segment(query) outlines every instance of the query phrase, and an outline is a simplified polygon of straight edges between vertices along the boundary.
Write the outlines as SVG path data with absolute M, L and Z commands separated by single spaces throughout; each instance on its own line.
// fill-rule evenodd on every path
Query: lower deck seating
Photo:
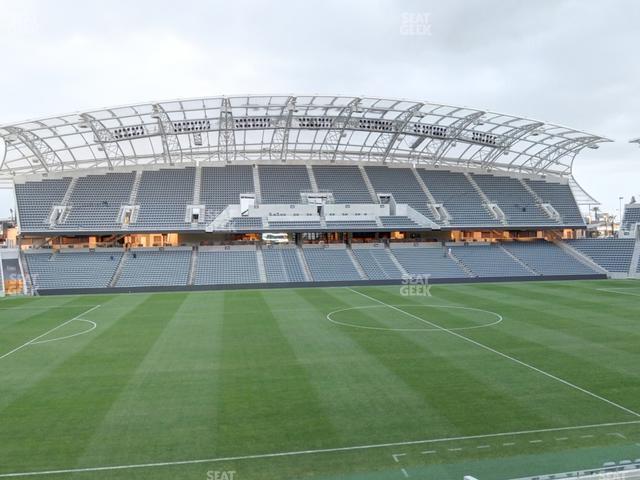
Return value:
M 544 241 L 536 241 L 534 242 L 507 242 L 503 243 L 503 247 L 539 274 L 544 275 L 592 275 L 598 273 L 589 267 L 567 253 L 560 247 L 552 243 Z
M 191 255 L 191 250 L 134 250 L 126 253 L 121 272 L 116 285 L 118 287 L 177 286 L 187 286 Z
M 459 261 L 460 261 L 474 274 L 479 277 L 508 277 L 529 276 L 534 275 L 510 256 L 498 245 L 471 245 L 469 246 L 456 246 L 452 247 L 452 252 Z
M 195 281 L 195 285 L 243 284 L 256 283 L 260 283 L 260 278 L 255 250 L 218 250 L 216 251 L 200 251 L 198 255 L 198 260 Z
M 302 249 L 312 276 L 315 281 L 333 281 L 340 280 L 344 281 L 353 280 L 360 280 L 361 278 L 345 248 L 318 248 L 311 247 Z
M 305 277 L 303 268 L 300 264 L 295 247 L 265 247 L 263 250 L 263 255 L 265 271 L 268 282 L 280 283 L 293 282 L 305 282 Z
M 70 250 L 54 253 L 49 250 L 25 252 L 26 266 L 36 290 L 97 288 L 184 287 L 192 283 L 199 286 L 268 283 L 328 282 L 402 279 L 404 274 L 442 279 L 462 279 L 472 277 L 502 277 L 590 275 L 599 273 L 554 243 L 539 240 L 502 242 L 498 245 L 444 245 L 431 243 L 402 244 L 391 242 L 391 249 L 375 244 L 355 243 L 350 251 L 343 245 L 308 245 L 302 248 L 291 245 L 265 245 L 258 251 L 252 246 L 209 247 L 204 246 L 194 253 L 189 248 L 137 249 L 126 252 L 109 248 L 104 251 Z M 599 239 L 568 242 L 611 271 L 628 273 L 635 240 Z
M 610 272 L 621 273 L 627 273 L 630 269 L 631 260 L 635 245 L 635 239 L 598 238 L 596 239 L 581 239 L 568 241 L 568 244 L 590 258 L 596 263 Z
M 29 253 L 25 255 L 31 279 L 35 290 L 84 288 L 104 288 L 108 287 L 122 256 L 122 252 L 101 252 L 83 251 L 85 252 L 35 253 Z
M 392 252 L 404 269 L 411 275 L 423 275 L 435 278 L 463 278 L 468 276 L 460 266 L 447 255 L 447 251 L 443 248 L 437 247 L 426 247 L 419 246 L 415 247 L 402 247 L 392 248 Z
M 353 252 L 357 260 L 360 264 L 369 279 L 374 280 L 398 279 L 402 278 L 402 273 L 398 268 L 392 258 L 387 249 L 383 248 L 353 248 Z

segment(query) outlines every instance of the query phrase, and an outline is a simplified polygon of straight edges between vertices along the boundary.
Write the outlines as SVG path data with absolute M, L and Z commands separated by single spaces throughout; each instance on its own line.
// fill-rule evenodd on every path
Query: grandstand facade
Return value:
M 438 104 L 371 98 L 311 96 L 240 96 L 210 98 L 127 106 L 41 119 L 0 127 L 3 146 L 0 180 L 15 190 L 20 238 L 21 275 L 26 289 L 43 293 L 69 290 L 174 288 L 375 282 L 398 282 L 411 276 L 427 276 L 436 281 L 461 281 L 512 278 L 593 278 L 605 275 L 633 275 L 638 271 L 637 206 L 627 206 L 627 239 L 610 243 L 583 239 L 586 227 L 579 205 L 596 202 L 573 180 L 572 167 L 577 154 L 585 148 L 596 148 L 608 139 L 559 126 L 506 115 Z M 268 234 L 286 234 L 286 242 L 272 244 Z

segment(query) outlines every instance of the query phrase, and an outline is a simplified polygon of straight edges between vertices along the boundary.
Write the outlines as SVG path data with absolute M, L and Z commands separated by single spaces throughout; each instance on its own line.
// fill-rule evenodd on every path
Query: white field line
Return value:
M 35 343 L 41 338 L 66 325 L 71 322 L 79 319 L 83 316 L 87 314 L 100 307 L 100 305 L 96 305 L 75 317 L 62 323 L 57 326 L 38 336 L 30 340 L 16 348 L 0 356 L 0 360 L 1 360 L 18 351 L 25 347 Z
M 47 309 L 45 310 L 54 309 L 64 309 L 84 307 L 91 307 L 94 305 L 54 305 L 48 306 L 44 305 L 40 306 L 34 305 L 17 305 L 17 306 L 5 308 L 0 308 L 0 311 L 15 311 L 28 310 L 32 310 Z
M 586 389 L 554 375 L 509 355 L 501 352 L 463 335 L 440 326 L 399 308 L 388 304 L 378 299 L 348 287 L 347 289 L 364 297 L 395 310 L 448 333 L 453 336 L 500 356 L 520 365 L 537 372 L 569 387 L 579 391 L 628 413 L 636 417 L 640 418 L 640 413 L 623 406 Z
M 13 478 L 35 476 L 57 475 L 79 473 L 151 468 L 201 464 L 285 457 L 357 451 L 393 447 L 419 445 L 492 438 L 567 431 L 628 425 L 640 425 L 640 420 L 632 421 L 586 425 L 499 433 L 479 435 L 441 438 L 354 446 L 284 452 L 238 456 L 222 457 L 176 461 L 156 462 L 140 464 L 134 464 L 103 466 L 40 471 L 4 473 L 0 474 L 0 478 Z
M 355 328 L 371 330 L 388 331 L 393 331 L 400 332 L 404 331 L 408 332 L 421 331 L 425 332 L 432 331 L 442 332 L 443 330 L 439 328 L 401 328 L 364 326 L 342 322 L 334 319 L 333 316 L 338 313 L 354 310 L 363 310 L 373 308 L 385 308 L 387 305 L 370 305 L 368 306 L 359 306 L 339 309 L 331 312 L 326 315 L 327 320 L 335 324 Z M 396 304 L 396 307 L 438 308 L 447 309 L 457 309 L 487 313 L 496 317 L 496 321 L 489 323 L 475 326 L 452 328 L 451 331 L 457 331 L 470 330 L 490 327 L 498 324 L 503 321 L 503 317 L 498 313 L 486 310 L 468 307 L 434 304 L 425 305 L 407 304 Z
M 595 289 L 598 291 L 602 291 L 610 293 L 614 293 L 623 295 L 627 295 L 636 296 L 640 297 L 640 293 L 628 292 L 623 292 L 618 290 L 621 290 L 625 288 L 623 288 L 615 290 L 613 289 Z M 632 288 L 636 289 L 633 287 L 626 287 L 630 289 Z
M 32 341 L 30 345 L 42 344 L 62 340 L 67 339 L 88 333 L 97 328 L 97 324 L 93 321 L 80 318 L 74 320 L 91 324 L 89 328 L 80 332 L 60 337 L 56 337 L 51 339 L 36 341 Z

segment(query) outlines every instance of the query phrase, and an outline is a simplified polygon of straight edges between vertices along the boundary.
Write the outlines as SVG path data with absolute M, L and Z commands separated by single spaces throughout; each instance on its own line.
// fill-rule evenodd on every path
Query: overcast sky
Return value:
M 627 141 L 640 136 L 640 63 L 637 56 L 640 43 L 640 1 L 469 1 L 248 1 L 113 1 L 108 2 L 0 0 L 0 123 L 142 101 L 244 93 L 344 94 L 400 98 L 447 103 L 529 117 L 603 135 L 617 141 L 579 155 L 574 168 L 576 179 L 610 211 L 618 210 L 618 198 L 640 194 L 640 147 Z M 9 192 L 0 191 L 0 216 L 6 216 L 14 201 Z

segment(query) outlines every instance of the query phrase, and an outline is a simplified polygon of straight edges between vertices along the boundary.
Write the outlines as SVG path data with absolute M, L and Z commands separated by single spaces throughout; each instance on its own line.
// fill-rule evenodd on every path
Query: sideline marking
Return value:
M 438 328 L 460 339 L 484 349 L 539 373 L 599 400 L 626 412 L 636 417 L 640 417 L 640 413 L 630 409 L 579 386 L 545 371 L 525 362 L 472 339 L 454 331 L 452 331 L 401 309 L 388 304 L 378 299 L 348 287 L 347 289 L 364 297 L 386 306 L 420 321 L 433 327 Z
M 371 305 L 369 306 L 361 306 L 351 307 L 335 310 L 326 315 L 326 319 L 335 324 L 355 328 L 385 331 L 405 331 L 409 332 L 420 331 L 444 331 L 440 328 L 403 328 L 381 327 L 376 327 L 357 325 L 339 321 L 334 319 L 333 315 L 341 312 L 353 310 L 360 310 L 372 308 L 384 308 L 388 305 Z M 428 305 L 401 304 L 393 306 L 398 307 L 438 308 L 449 309 L 458 309 L 486 313 L 494 316 L 498 319 L 491 323 L 473 326 L 452 328 L 448 330 L 454 331 L 469 330 L 490 327 L 498 324 L 503 321 L 503 317 L 499 314 L 495 312 L 469 307 L 446 305 L 436 305 L 438 304 Z
M 316 454 L 354 451 L 392 447 L 417 445 L 500 437 L 565 431 L 580 430 L 592 428 L 600 428 L 625 425 L 640 425 L 640 420 L 632 421 L 596 424 L 521 431 L 468 436 L 453 437 L 377 444 L 341 447 L 311 450 L 307 450 L 273 453 L 226 457 L 148 463 L 77 468 L 27 472 L 17 472 L 0 474 L 0 478 L 12 478 L 34 476 L 54 475 L 91 472 L 121 470 L 149 468 L 199 464 L 249 460 L 297 456 Z
M 100 307 L 100 305 L 97 305 L 71 319 L 66 321 L 59 325 L 36 337 L 32 339 L 18 347 L 0 356 L 0 360 L 1 360 L 16 352 L 29 345 L 37 343 L 39 339 L 56 330 L 64 326 L 73 321 L 81 319 L 82 316 L 87 314 Z
M 625 292 L 617 291 L 625 288 L 632 289 L 636 290 L 636 287 L 620 287 L 622 288 L 616 290 L 612 289 L 596 289 L 597 291 L 601 291 L 610 293 L 614 293 L 624 295 L 640 296 L 640 293 Z
M 86 307 L 91 307 L 95 305 L 76 305 L 70 304 L 72 305 L 53 305 L 49 306 L 41 305 L 43 306 L 33 305 L 17 305 L 12 307 L 6 308 L 0 308 L 0 311 L 19 311 L 24 310 L 57 309 L 64 309 Z

